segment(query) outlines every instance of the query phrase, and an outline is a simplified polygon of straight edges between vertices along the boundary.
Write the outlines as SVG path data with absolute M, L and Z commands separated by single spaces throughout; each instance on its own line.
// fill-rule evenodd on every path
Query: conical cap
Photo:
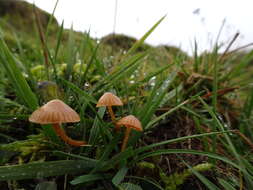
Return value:
M 97 104 L 96 107 L 107 106 L 122 106 L 123 104 L 119 97 L 118 97 L 115 95 L 109 92 L 105 92 L 107 93 L 103 93 L 105 94 L 99 98 L 101 99 L 99 99 Z
M 123 125 L 127 127 L 129 127 L 138 131 L 143 131 L 141 123 L 135 116 L 131 115 L 124 117 L 117 122 L 116 124 L 117 126 L 121 126 Z
M 32 113 L 33 114 L 29 117 L 29 121 L 32 122 L 42 124 L 49 124 L 60 123 L 79 122 L 80 120 L 80 118 L 78 114 L 71 108 L 66 104 L 60 100 L 56 99 L 50 101 L 46 104 L 41 107 Z

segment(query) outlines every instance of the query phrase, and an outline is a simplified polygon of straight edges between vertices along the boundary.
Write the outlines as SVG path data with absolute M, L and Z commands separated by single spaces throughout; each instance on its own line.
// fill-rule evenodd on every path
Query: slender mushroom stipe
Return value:
M 128 140 L 132 129 L 138 131 L 143 131 L 142 126 L 139 120 L 134 116 L 133 115 L 129 115 L 129 116 L 124 117 L 117 122 L 116 124 L 118 127 L 123 126 L 127 127 L 126 128 L 125 134 L 121 148 L 121 152 L 123 152 L 125 149 L 127 145 Z
M 97 107 L 106 106 L 108 110 L 110 116 L 113 124 L 115 125 L 115 130 L 117 131 L 119 130 L 119 126 L 116 125 L 116 120 L 115 115 L 113 111 L 112 106 L 122 106 L 123 104 L 119 97 L 118 97 L 115 95 L 109 92 L 107 92 L 103 94 L 98 101 L 97 105 L 95 106 Z
M 127 127 L 129 128 L 126 128 L 125 134 L 121 148 L 121 152 L 123 152 L 125 150 L 129 137 L 131 132 L 131 128 Z
M 73 146 L 82 146 L 88 144 L 83 141 L 74 140 L 67 136 L 65 132 L 60 126 L 58 123 L 56 124 L 52 124 L 53 126 L 53 128 L 56 133 L 62 140 L 68 144 L 72 145 Z
M 114 113 L 112 109 L 112 106 L 108 106 L 107 109 L 108 107 L 108 111 L 111 117 L 113 123 L 115 123 L 116 119 Z

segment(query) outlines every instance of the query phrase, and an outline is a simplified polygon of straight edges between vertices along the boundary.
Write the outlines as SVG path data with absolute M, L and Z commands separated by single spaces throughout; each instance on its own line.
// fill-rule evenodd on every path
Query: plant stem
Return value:
M 127 126 L 124 138 L 121 149 L 121 151 L 122 153 L 125 149 L 130 135 L 131 129 L 132 128 L 128 127 Z
M 64 130 L 61 128 L 59 123 L 55 123 L 57 124 L 53 124 L 53 127 L 56 133 L 62 140 L 68 144 L 72 145 L 73 146 L 81 146 L 87 144 L 86 142 L 82 141 L 80 141 L 74 140 L 67 136 Z

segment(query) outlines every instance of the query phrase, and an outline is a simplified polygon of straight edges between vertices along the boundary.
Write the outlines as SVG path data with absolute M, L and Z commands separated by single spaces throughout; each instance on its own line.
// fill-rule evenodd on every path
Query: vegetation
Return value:
M 217 42 L 211 51 L 199 55 L 197 43 L 195 46 L 195 51 L 192 57 L 176 48 L 170 47 L 153 47 L 144 43 L 145 39 L 151 34 L 164 18 L 160 19 L 142 38 L 136 41 L 132 39 L 122 46 L 117 41 L 113 43 L 105 38 L 100 41 L 90 38 L 88 33 L 78 33 L 71 30 L 66 30 L 55 22 L 53 16 L 46 17 L 45 25 L 38 9 L 34 9 L 36 13 L 32 22 L 35 29 L 28 35 L 25 28 L 20 30 L 22 20 L 13 20 L 14 13 L 1 19 L 0 54 L 0 189 L 24 189 L 28 190 L 33 189 L 94 189 L 144 190 L 208 189 L 212 190 L 223 189 L 228 190 L 239 189 L 251 190 L 253 186 L 253 142 L 252 121 L 253 97 L 251 67 L 253 52 L 229 51 L 231 44 L 227 45 L 226 52 L 221 52 L 222 46 Z M 63 143 L 49 125 L 41 125 L 30 123 L 28 119 L 32 112 L 52 99 L 60 99 L 76 111 L 80 116 L 80 122 L 64 125 L 65 131 L 74 139 L 85 141 L 88 145 L 76 147 Z M 143 130 L 139 132 L 131 131 L 125 150 L 120 150 L 126 129 L 115 130 L 115 125 L 105 107 L 96 107 L 97 101 L 106 92 L 111 92 L 119 97 L 125 105 L 113 108 L 117 121 L 128 115 L 133 115 L 140 120 Z M 8 18 L 14 21 L 9 26 Z

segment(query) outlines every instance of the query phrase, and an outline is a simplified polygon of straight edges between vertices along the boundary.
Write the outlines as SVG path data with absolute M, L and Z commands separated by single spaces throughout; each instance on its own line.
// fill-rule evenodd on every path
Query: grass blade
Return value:
M 241 167 L 227 158 L 213 153 L 200 151 L 193 150 L 181 149 L 166 149 L 164 150 L 159 150 L 151 152 L 145 153 L 139 156 L 138 157 L 134 162 L 137 162 L 146 158 L 160 155 L 169 154 L 192 154 L 196 155 L 207 156 L 207 157 L 216 159 L 224 162 L 238 169 L 241 169 Z
M 4 166 L 0 167 L 0 181 L 13 180 L 17 180 L 30 179 L 47 177 L 52 176 L 58 176 L 66 174 L 74 174 L 79 173 L 85 171 L 89 171 L 93 166 L 94 168 L 94 163 L 82 160 L 62 160 L 60 161 L 52 161 L 39 163 L 39 162 L 24 164 L 25 165 L 20 165 Z
M 164 16 L 156 22 L 150 30 L 144 34 L 144 36 L 133 45 L 126 54 L 125 56 L 127 56 L 134 52 L 139 46 L 140 48 L 140 44 L 141 46 L 147 38 L 158 26 L 161 22 L 165 19 L 166 15 Z
M 163 142 L 156 143 L 139 148 L 134 151 L 135 153 L 136 154 L 149 150 L 153 148 L 167 144 L 175 143 L 178 142 L 186 140 L 192 138 L 196 138 L 208 136 L 212 135 L 216 135 L 224 133 L 228 133 L 232 131 L 225 131 L 223 132 L 213 132 L 209 133 L 197 134 L 189 136 L 180 137 L 178 138 L 172 139 L 165 141 L 161 141 Z
M 199 179 L 202 183 L 206 185 L 206 187 L 210 190 L 219 190 L 219 189 L 216 185 L 209 181 L 206 177 L 201 174 L 196 170 L 189 165 L 185 162 L 184 162 L 192 173 L 199 178 Z
M 144 105 L 143 110 L 147 110 L 145 112 L 141 112 L 140 117 L 142 124 L 146 130 L 146 128 L 148 123 L 158 107 L 160 106 L 160 104 L 167 93 L 169 87 L 172 83 L 176 77 L 177 73 L 176 75 L 177 72 L 172 72 L 161 84 L 161 86 L 157 85 L 160 87 L 154 87 L 148 99 L 146 104 Z
M 26 106 L 32 110 L 35 110 L 38 106 L 38 102 L 37 98 L 29 86 L 22 74 L 19 67 L 17 65 L 17 60 L 12 54 L 5 43 L 1 35 L 0 37 L 0 64 L 2 64 L 6 71 L 7 75 L 12 83 L 16 92 L 18 97 L 24 102 Z
M 221 178 L 218 178 L 219 183 L 223 186 L 225 190 L 236 190 L 232 185 L 225 180 Z
M 125 177 L 126 173 L 127 175 L 128 168 L 126 167 L 124 167 L 120 169 L 113 178 L 112 181 L 112 183 L 116 186 L 118 186 Z
M 88 175 L 83 175 L 76 178 L 70 182 L 73 185 L 75 185 L 88 182 L 100 180 L 110 177 L 108 175 L 106 176 L 102 174 L 86 174 Z
M 146 56 L 146 53 L 139 53 L 131 57 L 125 61 L 110 74 L 106 76 L 103 80 L 97 83 L 93 90 L 94 92 L 101 91 L 107 87 L 107 88 L 113 84 L 114 82 L 118 82 L 120 80 L 124 77 L 126 73 L 130 74 L 132 73 L 129 73 L 129 69 L 133 68 L 131 67 L 133 66 L 141 63 L 140 60 Z
M 59 80 L 70 88 L 78 94 L 83 97 L 84 97 L 86 102 L 90 102 L 96 104 L 97 102 L 97 100 L 92 96 L 83 90 L 82 90 L 78 87 L 72 83 L 62 78 L 59 79 Z
M 119 190 L 144 190 L 138 185 L 136 185 L 132 183 L 122 183 L 119 188 L 121 189 Z

